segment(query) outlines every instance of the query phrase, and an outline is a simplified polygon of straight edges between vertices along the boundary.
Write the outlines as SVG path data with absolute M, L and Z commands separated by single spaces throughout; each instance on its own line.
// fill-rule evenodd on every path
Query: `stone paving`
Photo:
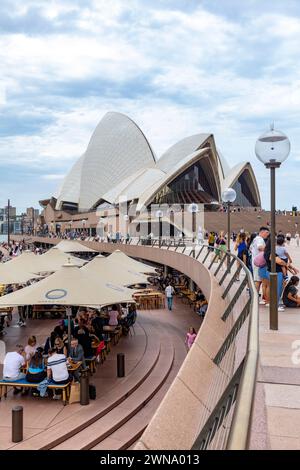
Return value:
M 260 306 L 260 360 L 254 417 L 251 441 L 251 447 L 258 449 L 262 448 L 277 449 L 300 449 L 300 309 L 287 309 L 283 312 L 279 312 L 279 327 L 278 331 L 269 330 L 269 307 Z M 287 247 L 295 266 L 300 268 L 300 249 L 293 240 L 291 245 Z M 295 347 L 299 350 L 298 354 L 295 354 Z

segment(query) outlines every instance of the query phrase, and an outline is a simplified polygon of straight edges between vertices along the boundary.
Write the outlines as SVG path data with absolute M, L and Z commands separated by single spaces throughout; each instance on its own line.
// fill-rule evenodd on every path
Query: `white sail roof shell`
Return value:
M 117 204 L 121 201 L 138 200 L 137 210 L 151 201 L 164 184 L 167 184 L 204 155 L 209 150 L 214 178 L 220 195 L 223 188 L 232 182 L 244 163 L 238 165 L 231 169 L 222 154 L 216 148 L 213 135 L 208 133 L 201 133 L 193 135 L 181 140 L 171 147 L 156 161 L 154 153 L 144 134 L 132 120 L 123 114 L 112 112 L 108 112 L 95 129 L 85 153 L 75 164 L 64 180 L 57 202 L 56 209 L 61 209 L 63 201 L 78 204 L 78 210 L 89 210 L 97 206 L 100 200 L 104 200 L 111 204 Z M 248 164 L 254 183 L 259 198 L 259 193 L 256 180 L 251 165 Z
M 155 156 L 147 140 L 142 132 L 136 124 L 129 118 L 121 113 L 110 112 L 105 115 L 96 128 L 91 138 L 85 154 L 80 159 L 73 167 L 67 176 L 63 184 L 62 190 L 58 199 L 57 209 L 61 208 L 61 202 L 70 202 L 77 203 L 80 210 L 90 209 L 96 205 L 99 200 L 103 198 L 103 195 L 133 173 L 140 169 L 154 167 L 155 163 Z

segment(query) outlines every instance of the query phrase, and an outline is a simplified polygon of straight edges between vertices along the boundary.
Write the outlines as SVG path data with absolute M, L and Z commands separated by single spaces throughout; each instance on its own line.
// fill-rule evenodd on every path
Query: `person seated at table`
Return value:
M 77 312 L 76 317 L 78 320 L 79 321 L 83 319 L 83 320 L 87 320 L 88 319 L 88 315 L 87 310 L 85 307 L 79 307 L 78 311 Z
M 125 317 L 120 320 L 120 324 L 122 325 L 122 333 L 126 336 L 128 333 L 131 326 L 133 326 L 136 321 L 137 315 L 136 308 L 135 304 L 133 304 L 128 307 L 128 313 Z
M 47 377 L 51 382 L 55 384 L 60 385 L 66 384 L 72 380 L 72 377 L 69 376 L 69 372 L 67 366 L 67 359 L 65 355 L 57 353 L 56 349 L 51 348 L 49 351 L 49 356 L 47 364 Z M 53 399 L 60 399 L 60 396 L 54 392 Z
M 37 343 L 36 336 L 33 335 L 28 338 L 28 343 L 25 347 L 25 358 L 28 362 L 35 353 L 38 346 L 37 347 Z
M 200 315 L 198 316 L 204 317 L 206 313 L 208 307 L 208 303 L 204 295 L 205 294 L 201 294 L 200 296 L 199 294 L 199 299 L 197 302 L 197 313 Z
M 45 365 L 43 355 L 43 348 L 39 347 L 38 347 L 29 362 L 26 378 L 27 381 L 33 383 L 39 383 L 46 378 L 47 374 L 45 369 Z
M 92 342 L 92 338 L 90 337 L 90 333 L 87 327 L 81 323 L 80 325 L 79 323 L 79 327 L 76 331 L 75 329 L 74 337 L 78 339 L 79 344 L 82 346 L 84 353 L 85 358 L 87 358 L 93 356 Z
M 78 339 L 73 337 L 71 340 L 71 345 L 69 354 L 68 359 L 69 363 L 74 362 L 72 363 L 82 362 L 82 367 L 86 369 L 86 366 L 83 347 L 78 343 Z M 79 370 L 76 370 L 72 372 L 76 381 L 79 381 L 80 377 L 80 375 Z
M 198 289 L 196 295 L 196 302 L 199 302 L 205 300 L 205 297 L 201 290 L 202 289 Z
M 111 326 L 116 326 L 119 324 L 119 320 L 121 317 L 120 313 L 116 304 L 115 303 L 112 307 L 112 311 L 111 309 L 108 313 L 109 317 L 108 325 Z
M 62 338 L 63 340 L 63 337 L 66 333 L 67 332 L 67 328 L 63 319 L 60 319 L 58 325 L 54 328 L 54 332 L 56 332 L 58 336 Z
M 58 354 L 67 354 L 67 349 L 66 345 L 63 340 L 59 337 L 58 336 L 55 340 L 54 344 L 54 348 L 55 348 Z
M 91 319 L 91 325 L 93 328 L 95 335 L 99 338 L 102 336 L 103 332 L 103 327 L 107 322 L 105 318 L 101 317 L 100 316 L 98 312 L 94 311 L 93 311 Z
M 8 352 L 5 356 L 4 360 L 3 375 L 3 380 L 10 381 L 16 381 L 21 380 L 26 378 L 26 374 L 21 372 L 21 368 L 25 365 L 25 353 L 23 345 L 17 344 L 14 352 Z M 20 393 L 21 389 L 14 387 L 14 394 Z
M 50 348 L 54 348 L 54 346 L 56 338 L 59 338 L 58 332 L 52 331 L 49 337 L 47 337 L 44 348 L 44 354 L 47 355 Z

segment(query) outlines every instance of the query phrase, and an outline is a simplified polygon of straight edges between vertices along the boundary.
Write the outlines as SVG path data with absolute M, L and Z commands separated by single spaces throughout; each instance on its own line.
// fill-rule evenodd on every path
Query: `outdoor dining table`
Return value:
M 75 362 L 71 361 L 68 361 L 67 364 L 68 371 L 73 372 L 77 370 L 81 367 L 82 363 L 82 361 Z
M 133 296 L 138 302 L 140 304 L 140 308 L 145 309 L 154 309 L 165 308 L 165 298 L 164 294 L 156 291 L 153 291 L 149 293 L 135 293 Z

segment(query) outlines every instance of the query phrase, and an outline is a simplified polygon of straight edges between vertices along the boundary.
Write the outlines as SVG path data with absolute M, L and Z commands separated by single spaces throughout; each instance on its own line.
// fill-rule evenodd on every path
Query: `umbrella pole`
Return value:
M 66 310 L 66 315 L 68 319 L 68 357 L 70 353 L 71 335 L 71 315 L 72 311 L 70 307 L 67 307 Z

